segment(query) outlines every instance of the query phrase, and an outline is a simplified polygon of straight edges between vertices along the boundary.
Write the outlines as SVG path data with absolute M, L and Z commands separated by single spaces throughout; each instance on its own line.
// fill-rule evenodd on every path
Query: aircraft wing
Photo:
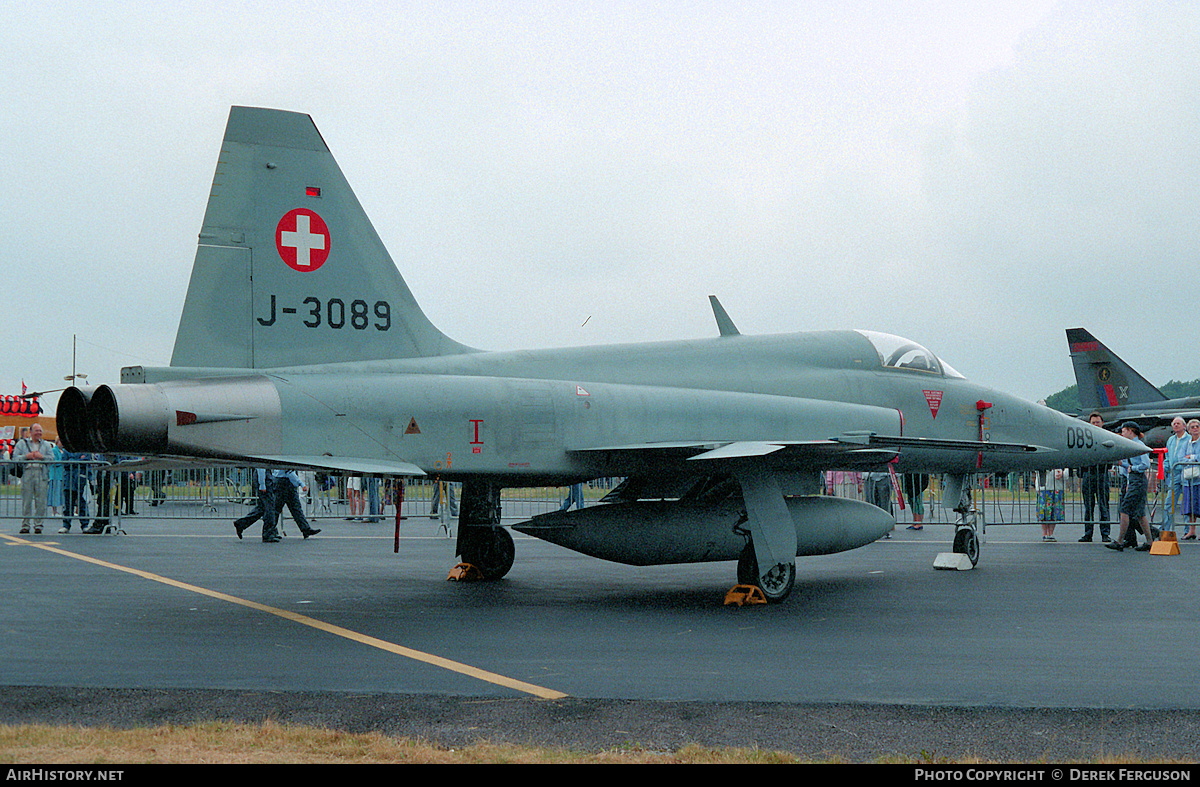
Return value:
M 911 437 L 886 436 L 867 433 L 815 440 L 705 441 L 649 443 L 602 446 L 574 449 L 572 453 L 586 455 L 602 453 L 640 454 L 649 460 L 668 456 L 689 461 L 717 463 L 744 464 L 748 461 L 761 460 L 782 469 L 860 469 L 878 467 L 907 452 L 948 452 L 974 456 L 980 452 L 1014 454 L 1043 452 L 1053 450 L 1039 445 Z

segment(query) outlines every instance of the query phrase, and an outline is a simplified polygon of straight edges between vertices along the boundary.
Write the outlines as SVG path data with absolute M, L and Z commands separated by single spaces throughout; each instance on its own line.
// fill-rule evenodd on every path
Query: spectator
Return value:
M 350 474 L 346 480 L 346 490 L 350 511 L 350 516 L 345 519 L 350 520 L 360 520 L 364 511 L 362 485 L 362 479 L 360 475 L 356 474 Z
M 364 517 L 364 521 L 371 522 L 379 522 L 381 518 L 383 502 L 380 497 L 380 479 L 376 476 L 369 475 L 364 477 L 363 481 L 365 498 L 366 512 L 369 516 Z
M 560 507 L 559 511 L 568 511 L 573 504 L 579 509 L 584 508 L 582 488 L 582 483 L 576 483 L 569 487 L 568 495 Z
M 1200 420 L 1192 419 L 1187 424 L 1187 438 L 1179 441 L 1184 447 L 1178 462 L 1179 466 L 1183 501 L 1182 509 L 1187 518 L 1188 530 L 1183 539 L 1188 540 L 1196 540 L 1197 518 L 1200 514 Z
M 1186 431 L 1185 420 L 1181 417 L 1175 417 L 1171 423 L 1172 434 L 1167 438 L 1163 464 L 1165 489 L 1161 520 L 1162 530 L 1174 529 L 1175 516 L 1183 514 L 1183 486 L 1180 474 L 1182 470 L 1182 453 L 1191 439 Z
M 929 483 L 929 476 L 925 474 L 910 474 L 903 475 L 903 491 L 909 505 L 913 522 L 907 529 L 918 531 L 923 530 L 923 494 Z
M 48 467 L 47 503 L 51 516 L 58 517 L 60 508 L 63 504 L 63 477 L 64 469 L 62 462 L 64 452 L 60 440 L 56 439 L 51 445 L 51 451 L 53 455 L 53 461 Z
M 885 471 L 868 472 L 865 477 L 864 488 L 866 501 L 886 511 L 890 514 L 893 512 L 892 501 L 892 488 L 890 474 Z
M 91 468 L 88 463 L 92 460 L 92 454 L 63 452 L 63 504 L 62 519 L 63 525 L 59 534 L 70 533 L 72 517 L 78 517 L 81 532 L 87 531 L 89 525 L 86 493 L 91 480 Z
M 430 518 L 438 518 L 439 507 L 443 492 L 448 497 L 449 512 L 452 517 L 458 517 L 458 506 L 455 493 L 454 484 L 450 482 L 445 482 L 435 481 L 430 512 Z
M 1121 552 L 1125 547 L 1125 539 L 1131 524 L 1136 524 L 1142 531 L 1146 540 L 1141 546 L 1135 547 L 1139 551 L 1149 551 L 1153 537 L 1146 515 L 1146 508 L 1150 463 L 1146 453 L 1129 459 L 1121 460 L 1121 466 L 1125 471 L 1125 489 L 1120 500 L 1120 532 L 1118 538 L 1112 540 L 1104 546 Z M 1142 444 L 1140 427 L 1134 421 L 1126 421 L 1120 428 L 1121 436 Z
M 233 522 L 238 539 L 242 539 L 242 533 L 255 522 L 261 519 L 263 523 L 263 540 L 267 541 L 269 536 L 275 529 L 273 518 L 276 514 L 272 494 L 272 485 L 269 481 L 268 471 L 263 468 L 256 468 L 251 471 L 255 484 L 256 495 L 254 508 L 245 516 Z
M 1098 518 L 1102 542 L 1110 541 L 1109 467 L 1108 463 L 1085 467 L 1080 470 L 1083 505 L 1084 532 L 1079 542 L 1089 542 L 1093 541 L 1094 527 L 1093 514 Z M 1095 426 L 1103 428 L 1103 417 L 1094 411 L 1089 417 L 1089 422 Z
M 271 531 L 268 538 L 266 523 L 264 518 L 264 542 L 271 543 L 281 541 L 276 525 L 285 504 L 302 533 L 304 540 L 322 531 L 311 526 L 304 514 L 299 494 L 299 488 L 304 485 L 299 473 L 293 470 L 277 470 L 271 471 L 272 481 L 271 492 L 274 500 L 273 515 L 270 523 Z
M 20 534 L 28 534 L 32 523 L 33 534 L 41 534 L 47 504 L 48 476 L 48 463 L 53 461 L 52 445 L 43 438 L 43 426 L 39 423 L 35 423 L 29 428 L 28 437 L 22 437 L 17 443 L 14 450 L 13 459 L 22 464 L 22 502 L 23 518 Z

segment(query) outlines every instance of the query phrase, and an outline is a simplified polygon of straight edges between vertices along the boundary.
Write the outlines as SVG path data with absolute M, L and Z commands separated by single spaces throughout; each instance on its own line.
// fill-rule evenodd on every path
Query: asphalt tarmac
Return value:
M 448 582 L 455 544 L 426 518 L 403 521 L 398 553 L 393 551 L 394 524 L 318 520 L 319 536 L 264 545 L 253 528 L 239 541 L 228 520 L 163 520 L 141 515 L 124 520 L 124 536 L 16 535 L 17 522 L 0 523 L 0 721 L 135 725 L 218 719 L 281 721 L 427 738 L 455 746 L 480 739 L 595 749 L 633 745 L 670 751 L 682 745 L 751 746 L 861 762 L 902 755 L 1013 761 L 1088 759 L 1116 754 L 1148 759 L 1192 759 L 1190 742 L 1200 739 L 1200 685 L 1194 680 L 1200 551 L 1189 541 L 1172 557 L 1077 544 L 1078 526 L 1059 526 L 1056 543 L 1042 543 L 1038 525 L 990 525 L 978 569 L 935 571 L 935 556 L 950 549 L 951 527 L 933 524 L 841 555 L 800 559 L 796 590 L 784 604 L 747 608 L 722 604 L 736 572 L 732 563 L 639 568 L 607 563 L 517 535 L 517 560 L 507 579 L 490 583 Z

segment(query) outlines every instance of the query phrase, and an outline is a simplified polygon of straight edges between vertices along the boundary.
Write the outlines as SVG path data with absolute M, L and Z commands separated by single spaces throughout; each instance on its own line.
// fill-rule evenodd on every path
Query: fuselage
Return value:
M 862 433 L 929 440 L 930 446 L 908 444 L 897 451 L 899 472 L 985 472 L 1084 466 L 1113 461 L 1141 450 L 1122 438 L 1047 408 L 966 380 L 921 347 L 898 338 L 855 331 L 822 332 L 511 352 L 488 352 L 263 370 L 146 369 L 140 379 L 149 382 L 193 375 L 267 374 L 283 398 L 282 453 L 343 452 L 347 439 L 371 456 L 400 458 L 447 477 L 481 474 L 509 475 L 508 483 L 636 472 L 645 455 L 579 453 L 605 446 L 701 442 L 829 440 Z M 940 448 L 935 441 L 978 443 L 980 451 Z M 986 450 L 997 445 L 1022 445 L 1028 450 Z

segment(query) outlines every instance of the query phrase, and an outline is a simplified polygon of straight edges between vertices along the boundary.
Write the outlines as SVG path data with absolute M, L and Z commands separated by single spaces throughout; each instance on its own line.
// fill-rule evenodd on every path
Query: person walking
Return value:
M 274 522 L 275 510 L 271 484 L 268 472 L 263 468 L 255 468 L 253 472 L 256 483 L 256 498 L 254 508 L 245 516 L 237 519 L 233 522 L 238 539 L 242 539 L 242 533 L 260 518 L 263 522 L 263 541 L 267 540 L 269 534 L 275 530 Z
M 270 543 L 281 541 L 277 528 L 278 519 L 285 504 L 302 533 L 304 540 L 322 531 L 312 527 L 304 514 L 298 490 L 305 483 L 296 470 L 275 470 L 271 471 L 272 494 L 274 502 L 270 536 L 268 536 L 265 518 L 263 541 Z
M 1141 529 L 1146 539 L 1144 544 L 1136 547 L 1137 551 L 1149 551 L 1153 537 L 1146 515 L 1146 510 L 1150 464 L 1147 454 L 1141 454 L 1130 459 L 1121 460 L 1121 464 L 1127 471 L 1126 486 L 1121 498 L 1120 507 L 1120 534 L 1104 546 L 1121 552 L 1125 547 L 1125 539 L 1131 523 Z M 1126 421 L 1120 428 L 1121 437 L 1143 444 L 1141 428 L 1134 421 Z

